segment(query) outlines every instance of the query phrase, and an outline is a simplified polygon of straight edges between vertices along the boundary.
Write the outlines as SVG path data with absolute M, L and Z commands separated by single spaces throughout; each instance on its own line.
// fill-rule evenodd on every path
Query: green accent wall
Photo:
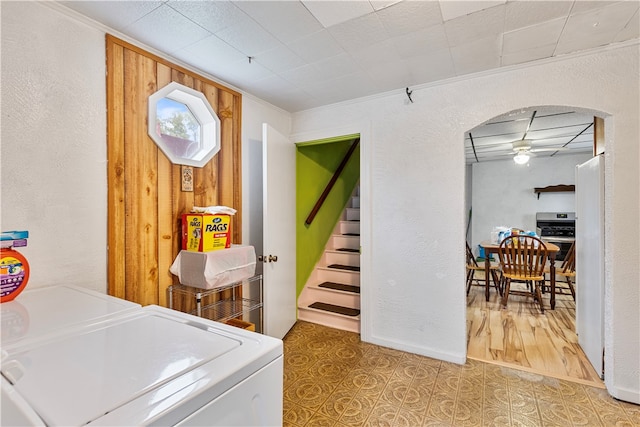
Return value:
M 296 218 L 297 266 L 296 280 L 297 296 L 299 296 L 314 268 L 320 258 L 341 214 L 346 206 L 359 179 L 360 167 L 360 146 L 355 150 L 325 202 L 318 212 L 312 224 L 307 226 L 305 221 L 353 142 L 359 135 L 350 135 L 319 141 L 313 141 L 297 144 L 296 173 Z

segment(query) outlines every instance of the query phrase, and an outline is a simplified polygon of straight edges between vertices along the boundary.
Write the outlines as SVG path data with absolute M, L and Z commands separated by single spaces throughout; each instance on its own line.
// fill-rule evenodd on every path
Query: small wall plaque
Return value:
M 184 192 L 193 192 L 193 167 L 189 166 L 181 165 L 181 190 Z

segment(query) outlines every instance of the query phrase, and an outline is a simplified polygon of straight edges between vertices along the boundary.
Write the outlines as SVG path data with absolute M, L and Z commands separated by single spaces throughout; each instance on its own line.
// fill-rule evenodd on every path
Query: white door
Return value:
M 295 162 L 296 149 L 294 144 L 267 124 L 263 124 L 263 244 L 264 316 L 265 334 L 277 338 L 283 338 L 296 321 L 296 264 L 295 183 L 296 179 Z
M 603 377 L 604 279 L 604 187 L 603 183 L 604 179 L 603 167 L 604 163 L 602 156 L 597 156 L 576 167 L 576 331 L 578 335 L 578 341 L 588 359 L 594 367 L 599 376 Z

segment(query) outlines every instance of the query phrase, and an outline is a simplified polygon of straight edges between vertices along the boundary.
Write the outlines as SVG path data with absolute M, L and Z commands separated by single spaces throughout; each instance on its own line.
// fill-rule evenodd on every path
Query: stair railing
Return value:
M 360 138 L 358 136 L 354 141 L 340 164 L 333 175 L 323 192 L 314 206 L 312 210 L 305 221 L 305 225 L 310 225 L 325 201 L 328 195 L 335 184 L 338 178 L 342 172 L 348 161 L 360 142 Z

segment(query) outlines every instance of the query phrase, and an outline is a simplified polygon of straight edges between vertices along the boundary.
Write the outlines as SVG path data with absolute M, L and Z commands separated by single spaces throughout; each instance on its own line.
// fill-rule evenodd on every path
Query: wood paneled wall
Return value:
M 168 270 L 180 249 L 180 215 L 190 211 L 193 206 L 225 205 L 238 210 L 232 221 L 232 243 L 241 243 L 241 95 L 234 91 L 112 36 L 106 35 L 107 65 L 107 143 L 108 173 L 108 288 L 109 294 L 145 305 L 152 304 L 167 305 L 166 288 L 178 280 Z M 203 93 L 221 120 L 221 149 L 205 167 L 194 169 L 194 192 L 181 192 L 181 167 L 171 163 L 148 135 L 148 97 L 174 80 Z

